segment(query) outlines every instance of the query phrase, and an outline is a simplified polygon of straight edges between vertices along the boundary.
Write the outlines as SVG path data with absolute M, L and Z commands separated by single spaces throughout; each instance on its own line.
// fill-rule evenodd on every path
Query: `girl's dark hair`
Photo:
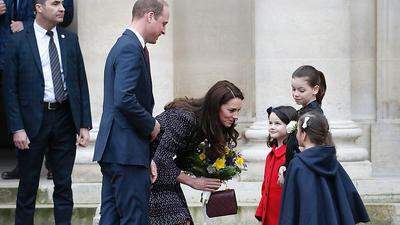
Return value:
M 286 124 L 286 125 L 290 123 L 290 121 L 297 121 L 297 113 L 296 109 L 290 106 L 279 106 L 275 108 L 271 107 L 270 106 L 267 110 L 268 116 L 269 119 L 271 113 L 275 113 L 280 120 Z M 278 147 L 278 144 L 276 139 L 271 138 L 270 133 L 267 138 L 267 143 L 268 147 L 274 147 L 272 146 Z M 286 142 L 288 138 L 288 136 L 287 136 L 284 142 L 286 145 Z
M 327 88 L 324 74 L 320 71 L 309 65 L 303 65 L 294 71 L 292 75 L 292 78 L 306 78 L 308 82 L 308 83 L 311 87 L 315 87 L 317 85 L 319 86 L 319 90 L 316 96 L 316 98 L 317 102 L 321 105 Z
M 299 126 L 301 131 L 306 133 L 312 143 L 318 146 L 330 145 L 334 146 L 331 133 L 329 129 L 329 124 L 326 118 L 323 114 L 314 112 L 309 112 L 299 117 L 298 126 Z M 310 118 L 306 122 L 305 128 L 303 128 L 303 125 L 305 121 L 305 118 Z
M 191 112 L 194 112 L 199 120 L 199 126 L 200 132 L 195 136 L 200 137 L 205 137 L 210 142 L 212 150 L 216 152 L 220 156 L 224 154 L 223 148 L 228 144 L 232 147 L 236 147 L 239 134 L 235 128 L 236 124 L 235 123 L 230 127 L 224 127 L 219 118 L 220 107 L 225 104 L 230 100 L 236 98 L 243 100 L 244 98 L 243 94 L 240 89 L 230 82 L 226 80 L 216 82 L 210 89 L 209 89 L 204 97 L 199 99 L 189 98 L 178 98 L 164 107 L 165 110 L 177 108 Z

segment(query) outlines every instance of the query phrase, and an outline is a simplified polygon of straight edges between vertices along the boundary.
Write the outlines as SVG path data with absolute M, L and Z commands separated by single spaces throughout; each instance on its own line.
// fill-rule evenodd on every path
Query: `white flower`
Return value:
M 291 133 L 295 131 L 297 128 L 297 122 L 295 121 L 290 121 L 288 125 L 287 123 L 286 129 L 287 133 Z
M 285 166 L 281 166 L 279 169 L 278 174 L 278 184 L 281 186 L 283 186 L 285 181 L 284 172 L 286 171 L 286 167 Z
M 309 115 L 308 117 L 307 115 L 304 119 L 304 121 L 302 125 L 302 128 L 305 129 L 307 128 L 308 124 L 307 124 L 310 119 Z
M 207 168 L 207 172 L 211 174 L 211 173 L 215 173 L 216 172 L 216 168 L 214 167 L 212 166 L 214 165 L 209 165 Z

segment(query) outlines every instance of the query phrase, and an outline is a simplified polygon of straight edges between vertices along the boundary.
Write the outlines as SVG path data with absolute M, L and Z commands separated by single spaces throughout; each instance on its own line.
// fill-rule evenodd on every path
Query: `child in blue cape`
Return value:
M 300 146 L 303 147 L 300 153 L 296 154 L 290 163 L 286 175 L 283 193 L 279 225 L 353 225 L 360 222 L 369 222 L 369 216 L 361 199 L 351 180 L 337 159 L 330 132 L 328 122 L 323 114 L 314 112 L 310 112 L 303 115 L 299 118 L 296 137 Z

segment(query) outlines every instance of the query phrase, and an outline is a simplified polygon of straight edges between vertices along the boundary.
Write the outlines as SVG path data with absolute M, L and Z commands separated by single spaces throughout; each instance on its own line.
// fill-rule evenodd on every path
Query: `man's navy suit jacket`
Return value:
M 38 134 L 44 114 L 44 81 L 41 62 L 34 30 L 32 25 L 26 28 L 22 31 L 12 35 L 6 47 L 7 51 L 6 63 L 3 80 L 4 84 L 4 97 L 6 104 L 6 108 L 9 131 L 14 132 L 23 129 L 27 132 L 28 137 L 31 138 Z M 60 46 L 64 78 L 66 83 L 68 98 L 73 119 L 77 133 L 81 127 L 91 129 L 92 125 L 90 107 L 88 87 L 84 64 L 79 44 L 77 35 L 61 28 L 57 28 L 58 37 Z
M 7 9 L 6 13 L 0 16 L 0 71 L 3 69 L 5 56 L 5 45 L 8 40 L 12 34 L 10 26 L 12 18 L 11 19 L 13 9 L 12 4 L 13 0 L 3 0 L 6 5 Z M 33 0 L 20 0 L 18 14 L 14 16 L 16 21 L 22 21 L 25 28 L 32 24 L 35 17 L 34 13 L 33 4 Z
M 113 47 L 108 55 L 105 67 L 104 76 L 104 93 L 103 112 L 101 120 L 100 127 L 95 146 L 94 161 L 113 163 L 124 165 L 140 165 L 148 167 L 150 160 L 150 136 L 155 124 L 155 120 L 152 116 L 152 112 L 154 105 L 154 100 L 152 92 L 152 86 L 149 63 L 146 59 L 143 48 L 135 34 L 130 30 L 126 30 Z

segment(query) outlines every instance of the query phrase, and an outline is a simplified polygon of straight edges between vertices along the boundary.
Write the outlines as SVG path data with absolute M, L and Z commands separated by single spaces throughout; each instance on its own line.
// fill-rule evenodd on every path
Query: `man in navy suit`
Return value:
M 133 7 L 132 14 L 132 22 L 130 26 L 117 41 L 111 50 L 106 61 L 104 76 L 104 93 L 103 112 L 95 147 L 94 161 L 98 161 L 103 175 L 100 225 L 116 224 L 145 225 L 149 224 L 148 206 L 150 187 L 150 167 L 153 182 L 156 175 L 155 163 L 150 166 L 150 142 L 155 139 L 160 129 L 159 123 L 153 118 L 152 113 L 154 102 L 150 70 L 150 63 L 146 43 L 155 44 L 160 35 L 165 34 L 165 30 L 169 17 L 168 4 L 163 0 L 137 0 Z
M 59 24 L 62 27 L 67 27 L 72 23 L 74 16 L 74 1 L 72 0 L 63 0 L 63 5 L 65 9 L 65 12 L 63 20 L 64 21 Z
M 24 30 L 11 36 L 6 48 L 6 65 L 4 73 L 5 97 L 8 124 L 14 143 L 18 149 L 18 160 L 20 171 L 20 181 L 18 189 L 15 220 L 15 225 L 33 225 L 36 197 L 39 181 L 39 176 L 44 154 L 53 173 L 54 190 L 53 197 L 55 222 L 59 225 L 70 225 L 73 206 L 71 183 L 71 175 L 76 153 L 76 144 L 87 146 L 89 139 L 89 130 L 92 126 L 90 108 L 88 88 L 82 55 L 76 34 L 67 31 L 55 26 L 63 21 L 64 11 L 61 0 L 35 0 L 36 17 L 33 26 L 24 27 Z
M 1 81 L 3 75 L 3 71 L 5 55 L 5 45 L 12 33 L 14 33 L 23 30 L 23 28 L 32 24 L 34 19 L 34 13 L 32 5 L 32 0 L 0 0 L 0 92 L 3 92 L 3 85 Z M 4 147 L 4 146 L 8 146 L 11 142 L 11 137 L 7 133 L 4 104 L 3 105 L 2 93 L 0 96 L 0 145 Z M 4 179 L 19 179 L 18 168 L 16 166 L 13 170 L 4 172 L 0 175 Z

